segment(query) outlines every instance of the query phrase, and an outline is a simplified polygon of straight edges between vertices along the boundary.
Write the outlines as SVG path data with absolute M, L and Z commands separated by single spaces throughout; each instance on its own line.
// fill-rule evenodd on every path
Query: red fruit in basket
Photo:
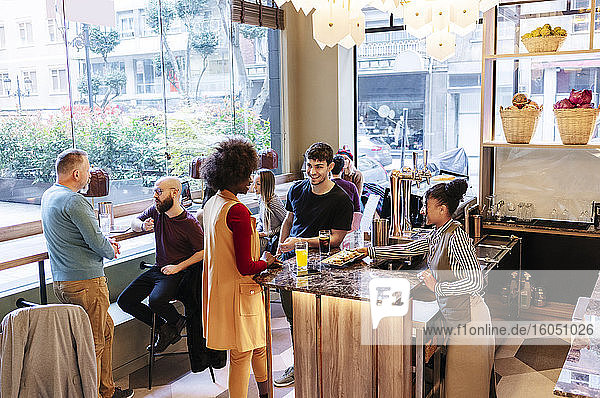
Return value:
M 575 107 L 575 106 L 570 100 L 565 98 L 566 99 L 563 99 L 554 104 L 554 109 L 570 109 Z
M 589 103 L 587 104 L 579 105 L 578 108 L 585 108 L 589 109 L 594 108 L 594 104 L 593 103 Z
M 570 94 L 569 101 L 576 105 L 581 105 L 590 103 L 592 98 L 592 94 L 591 90 L 581 90 L 579 91 L 572 89 Z

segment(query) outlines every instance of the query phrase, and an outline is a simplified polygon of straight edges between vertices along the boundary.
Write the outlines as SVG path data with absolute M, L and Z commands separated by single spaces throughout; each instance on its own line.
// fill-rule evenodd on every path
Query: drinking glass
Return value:
M 516 206 L 515 205 L 513 202 L 508 202 L 507 205 L 508 216 L 510 217 L 514 217 L 515 215 Z
M 110 221 L 111 223 L 110 214 L 101 214 L 103 213 L 99 214 L 99 226 L 102 233 L 107 237 L 110 233 L 111 228 Z
M 525 205 L 525 221 L 529 221 L 528 222 L 532 221 L 533 217 L 534 209 L 533 203 L 529 202 L 528 201 Z
M 520 202 L 518 203 L 517 220 L 521 221 L 525 221 L 525 204 L 524 202 Z
M 319 233 L 319 247 L 320 255 L 323 256 L 328 256 L 330 252 L 330 240 L 331 234 L 330 230 L 320 230 Z
M 297 276 L 304 276 L 308 275 L 308 243 L 304 241 L 300 242 L 295 242 L 295 250 L 297 270 Z

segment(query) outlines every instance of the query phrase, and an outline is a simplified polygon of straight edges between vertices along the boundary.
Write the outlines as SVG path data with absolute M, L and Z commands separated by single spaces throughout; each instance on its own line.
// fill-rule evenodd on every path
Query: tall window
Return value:
M 67 92 L 67 76 L 66 69 L 62 68 L 51 68 L 50 71 L 52 85 L 51 86 L 51 91 L 54 93 L 63 93 Z
M 134 18 L 133 11 L 128 11 L 122 12 L 117 13 L 119 31 L 121 38 L 131 38 L 135 36 L 134 23 Z
M 33 43 L 32 23 L 29 21 L 18 22 L 18 29 L 20 41 L 21 45 L 28 45 Z
M 367 28 L 366 41 L 357 49 L 358 104 L 357 137 L 358 167 L 362 170 L 367 182 L 374 182 L 384 185 L 388 185 L 386 172 L 412 163 L 412 152 L 422 153 L 423 148 L 429 150 L 433 162 L 439 162 L 440 155 L 454 151 L 464 151 L 469 159 L 461 170 L 447 170 L 454 172 L 468 172 L 471 185 L 478 184 L 481 45 L 480 24 L 475 31 L 463 37 L 457 36 L 456 56 L 443 63 L 431 59 L 425 52 L 425 39 L 418 39 L 409 35 L 402 27 L 402 20 L 394 19 L 394 25 L 384 28 L 385 24 L 389 25 L 389 17 L 378 13 L 366 13 L 372 20 L 367 22 L 367 26 L 376 26 L 378 29 Z
M 22 71 L 22 77 L 23 77 L 22 81 L 24 85 L 25 90 L 29 90 L 30 91 L 26 94 L 37 94 L 38 90 L 38 86 L 37 77 L 36 71 L 30 70 L 28 71 Z M 25 84 L 26 80 L 29 83 Z
M 145 59 L 141 60 L 134 60 L 134 65 L 136 72 L 136 93 L 140 94 L 151 93 L 156 93 L 159 88 L 159 82 L 155 74 L 155 68 L 154 63 L 152 59 Z
M 192 157 L 209 154 L 213 144 L 232 134 L 242 134 L 255 142 L 258 149 L 274 147 L 281 157 L 279 43 L 279 31 L 231 23 L 231 0 L 197 1 L 198 7 L 181 7 L 187 0 L 162 1 L 144 0 L 115 2 L 117 14 L 114 28 L 89 25 L 90 46 L 87 54 L 82 39 L 83 24 L 70 21 L 66 26 L 67 43 L 60 38 L 59 22 L 34 17 L 36 10 L 45 9 L 46 0 L 27 0 L 32 6 L 24 7 L 18 2 L 3 2 L 0 26 L 8 26 L 16 44 L 9 57 L 0 55 L 0 81 L 9 76 L 11 94 L 16 93 L 18 75 L 22 96 L 7 96 L 5 84 L 0 84 L 0 183 L 0 228 L 39 219 L 40 199 L 43 193 L 55 180 L 53 167 L 57 153 L 72 146 L 88 151 L 92 165 L 106 169 L 111 179 L 110 193 L 101 201 L 112 201 L 116 206 L 151 198 L 153 182 L 167 173 L 188 179 L 189 161 Z M 70 69 L 66 69 L 65 47 L 68 51 Z M 35 51 L 21 43 L 35 44 Z M 18 14 L 20 19 L 5 19 Z M 164 36 L 159 30 L 162 22 Z
M 2 25 L 0 25 L 0 49 L 4 49 L 6 48 L 5 33 L 5 27 Z
M 51 42 L 55 42 L 57 41 L 60 34 L 58 32 L 55 19 L 48 19 L 48 33 L 49 41 Z
M 9 78 L 9 76 L 8 72 L 0 71 L 0 96 L 4 96 L 8 95 L 8 93 L 5 88 L 4 81 L 5 80 Z

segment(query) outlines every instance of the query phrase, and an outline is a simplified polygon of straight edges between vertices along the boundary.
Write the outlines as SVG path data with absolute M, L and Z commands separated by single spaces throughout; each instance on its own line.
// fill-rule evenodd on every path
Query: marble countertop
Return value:
M 302 277 L 296 276 L 296 266 L 295 257 L 284 261 L 282 268 L 267 270 L 255 277 L 256 281 L 262 285 L 276 288 L 357 300 L 369 301 L 369 283 L 372 278 L 407 278 L 413 290 L 420 282 L 417 276 L 418 270 L 384 270 L 372 267 L 366 261 L 358 261 L 344 268 L 337 268 L 323 265 L 321 272 Z M 320 261 L 318 252 L 312 250 L 309 254 L 309 268 L 317 265 Z
M 591 398 L 600 397 L 600 339 L 596 338 L 576 338 L 572 343 L 558 380 L 554 389 L 554 394 L 560 396 L 582 398 Z M 586 306 L 582 313 L 583 322 L 593 322 L 595 328 L 600 328 L 600 278 L 599 278 L 590 299 L 582 301 Z

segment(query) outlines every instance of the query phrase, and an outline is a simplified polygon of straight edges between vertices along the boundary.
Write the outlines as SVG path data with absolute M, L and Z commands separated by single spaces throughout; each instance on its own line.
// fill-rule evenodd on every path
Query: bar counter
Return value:
M 321 272 L 303 277 L 296 277 L 295 257 L 285 261 L 282 268 L 266 271 L 255 278 L 262 286 L 292 291 L 294 312 L 293 321 L 295 380 L 295 397 L 412 397 L 411 345 L 401 343 L 412 336 L 412 322 L 410 316 L 383 318 L 377 329 L 373 330 L 371 324 L 368 283 L 371 279 L 382 277 L 405 278 L 409 280 L 412 290 L 419 282 L 415 271 L 391 271 L 372 268 L 364 261 L 359 261 L 343 269 L 323 267 Z M 309 254 L 309 264 L 319 261 L 319 254 L 312 250 Z M 409 311 L 412 311 L 412 298 L 409 302 Z M 381 345 L 382 340 L 389 345 Z M 268 344 L 270 350 L 270 338 Z
M 554 389 L 554 394 L 560 396 L 580 398 L 600 398 L 600 339 L 574 338 L 557 382 Z M 573 315 L 573 320 L 582 320 L 587 323 L 594 322 L 594 328 L 600 327 L 597 320 L 600 320 L 600 274 L 590 298 L 580 298 Z

